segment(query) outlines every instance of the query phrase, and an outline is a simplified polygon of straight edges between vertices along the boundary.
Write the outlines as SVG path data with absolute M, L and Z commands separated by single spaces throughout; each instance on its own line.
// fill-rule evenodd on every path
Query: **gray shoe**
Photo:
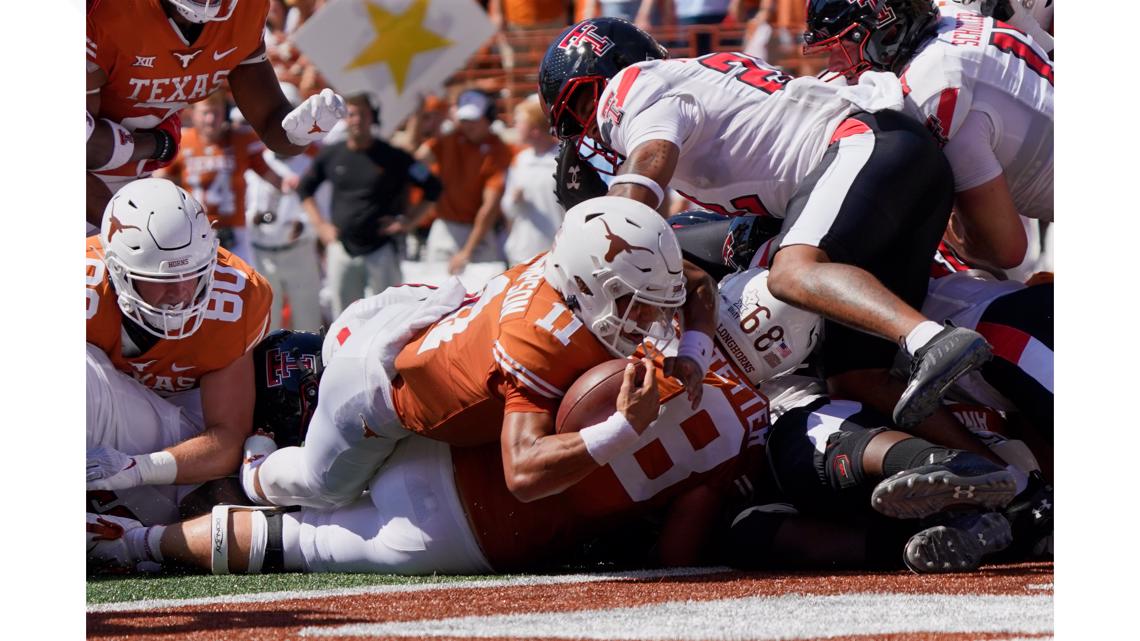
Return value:
M 909 569 L 916 573 L 937 573 L 970 571 L 976 569 L 984 558 L 1008 547 L 1012 541 L 1012 531 L 1008 520 L 996 512 L 959 514 L 946 519 L 943 524 L 927 528 L 913 535 L 907 542 L 904 552 L 904 562 Z
M 950 456 L 926 465 L 899 472 L 879 483 L 872 492 L 871 505 L 878 512 L 892 518 L 909 519 L 928 517 L 954 507 L 997 509 L 1008 505 L 1016 495 L 1016 481 L 1011 473 L 982 457 L 968 452 L 956 451 Z
M 910 427 L 920 422 L 935 411 L 947 389 L 961 376 L 989 361 L 992 357 L 992 348 L 980 334 L 972 330 L 948 325 L 926 345 L 918 350 L 911 362 L 911 369 L 907 386 L 893 410 L 892 419 L 900 427 Z

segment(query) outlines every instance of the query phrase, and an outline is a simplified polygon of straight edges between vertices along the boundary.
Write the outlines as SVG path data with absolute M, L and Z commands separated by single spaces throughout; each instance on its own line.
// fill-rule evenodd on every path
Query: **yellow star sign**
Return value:
M 452 41 L 424 28 L 423 23 L 429 0 L 414 0 L 404 13 L 396 15 L 366 0 L 364 4 L 375 32 L 375 39 L 344 69 L 348 70 L 380 63 L 386 63 L 395 82 L 397 93 L 401 93 L 413 58 L 420 53 L 453 45 Z

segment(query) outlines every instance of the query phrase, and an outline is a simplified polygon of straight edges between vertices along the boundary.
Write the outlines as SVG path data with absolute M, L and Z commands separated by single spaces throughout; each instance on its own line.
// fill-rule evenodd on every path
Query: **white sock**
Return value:
M 1013 475 L 1016 483 L 1016 494 L 1020 494 L 1027 488 L 1028 482 L 1028 474 L 1020 468 L 1011 464 L 1012 465 L 1007 465 L 1005 469 Z
M 936 335 L 944 329 L 944 325 L 931 321 L 923 321 L 918 325 L 906 336 L 905 341 L 906 350 L 913 357 L 917 351 L 924 346 Z
M 136 528 L 127 532 L 124 537 L 132 558 L 138 561 L 152 561 L 156 563 L 161 563 L 163 559 L 160 549 L 160 541 L 166 526 L 156 524 L 156 526 Z

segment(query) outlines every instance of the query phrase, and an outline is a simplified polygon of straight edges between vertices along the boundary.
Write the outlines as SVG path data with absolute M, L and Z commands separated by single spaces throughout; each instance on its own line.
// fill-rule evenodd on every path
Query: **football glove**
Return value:
M 143 455 L 129 456 L 113 448 L 100 446 L 87 449 L 86 490 L 120 490 L 145 485 L 172 483 L 176 475 L 177 465 L 171 453 L 162 451 Z
M 608 187 L 594 167 L 579 157 L 575 141 L 561 141 L 555 173 L 555 194 L 560 205 L 567 210 L 588 199 L 606 195 Z
M 337 122 L 347 115 L 344 99 L 327 87 L 318 94 L 308 98 L 287 115 L 282 121 L 281 125 L 289 141 L 298 146 L 306 146 L 313 142 L 322 140 Z

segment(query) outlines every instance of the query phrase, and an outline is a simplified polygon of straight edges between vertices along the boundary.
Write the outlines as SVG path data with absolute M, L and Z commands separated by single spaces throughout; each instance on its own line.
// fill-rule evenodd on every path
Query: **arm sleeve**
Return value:
M 983 112 L 975 110 L 970 112 L 956 132 L 943 149 L 953 171 L 956 192 L 964 191 L 981 185 L 995 178 L 1002 173 L 1003 169 L 993 150 L 995 133 L 994 124 L 988 115 Z
M 665 97 L 624 122 L 617 129 L 617 136 L 624 143 L 623 147 L 630 153 L 643 143 L 655 140 L 663 140 L 674 143 L 679 149 L 697 127 L 699 110 L 691 95 Z

